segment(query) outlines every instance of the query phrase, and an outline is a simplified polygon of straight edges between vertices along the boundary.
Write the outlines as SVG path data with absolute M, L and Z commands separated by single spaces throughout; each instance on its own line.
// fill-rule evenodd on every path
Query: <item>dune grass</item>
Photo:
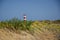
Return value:
M 9 30 L 10 31 L 16 32 L 17 34 L 17 32 L 20 33 L 22 31 L 28 32 L 30 34 L 34 35 L 36 38 L 36 36 L 39 37 L 36 35 L 42 36 L 40 35 L 41 33 L 44 37 L 44 35 L 48 35 L 48 38 L 51 33 L 57 36 L 54 36 L 59 40 L 60 40 L 60 20 L 56 20 L 54 21 L 48 20 L 36 21 L 29 21 L 25 20 L 27 21 L 16 19 L 18 18 L 13 18 L 13 19 L 2 21 L 0 21 L 0 29 L 5 29 L 5 28 Z M 52 36 L 52 35 L 51 34 L 51 36 Z
M 20 20 L 16 18 L 13 18 L 13 19 L 2 21 L 0 21 L 0 28 L 8 28 L 10 30 L 22 30 L 26 31 L 26 30 L 30 31 L 34 31 L 35 29 L 33 28 L 36 28 L 40 30 L 41 28 L 48 29 L 50 31 L 55 31 L 53 30 L 58 31 L 60 31 L 60 20 L 51 21 L 49 20 L 37 21 L 26 21 Z

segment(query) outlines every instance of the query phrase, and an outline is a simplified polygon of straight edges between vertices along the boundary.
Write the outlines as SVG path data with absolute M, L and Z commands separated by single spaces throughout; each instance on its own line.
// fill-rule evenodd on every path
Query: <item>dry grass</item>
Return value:
M 29 21 L 27 22 L 27 25 L 24 25 L 24 23 L 23 22 L 19 23 L 19 21 L 16 23 L 16 21 L 14 23 L 13 22 L 12 23 L 11 22 L 6 23 L 6 22 L 2 22 L 2 23 L 0 23 L 0 26 L 1 28 L 0 28 L 0 40 L 60 40 L 60 23 L 57 23 L 55 22 L 54 24 L 52 21 L 51 22 L 50 21 L 49 22 L 47 21 L 47 22 L 45 21 L 40 22 L 40 21 L 34 21 L 34 22 Z M 6 27 L 8 25 L 8 27 Z M 3 24 L 1 25 L 1 24 Z M 15 25 L 16 24 L 16 25 Z M 2 26 L 2 27 L 1 26 Z

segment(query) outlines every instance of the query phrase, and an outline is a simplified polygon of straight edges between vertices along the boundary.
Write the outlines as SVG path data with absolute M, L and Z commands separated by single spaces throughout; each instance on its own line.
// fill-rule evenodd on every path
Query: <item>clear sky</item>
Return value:
M 55 20 L 60 19 L 60 0 L 0 0 L 0 20 L 3 20 L 10 19 L 14 17 L 16 17 L 20 19 L 23 19 L 23 14 L 26 14 L 27 16 L 27 20 Z

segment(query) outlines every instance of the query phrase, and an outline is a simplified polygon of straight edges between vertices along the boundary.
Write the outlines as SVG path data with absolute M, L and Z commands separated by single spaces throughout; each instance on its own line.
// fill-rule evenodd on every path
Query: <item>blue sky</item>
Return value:
M 23 20 L 23 14 L 26 14 L 27 16 L 27 20 L 55 20 L 60 19 L 60 0 L 0 0 L 0 20 L 3 20 L 10 19 L 14 17 L 16 17 L 22 20 Z

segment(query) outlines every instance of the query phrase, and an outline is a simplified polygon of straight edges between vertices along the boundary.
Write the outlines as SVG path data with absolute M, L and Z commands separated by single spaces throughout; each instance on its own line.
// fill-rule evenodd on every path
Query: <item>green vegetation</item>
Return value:
M 20 20 L 16 18 L 14 18 L 10 20 L 0 21 L 0 28 L 6 28 L 10 30 L 22 30 L 26 31 L 26 30 L 30 31 L 30 32 L 35 30 L 36 27 L 38 29 L 41 30 L 41 28 L 48 29 L 50 31 L 55 31 L 53 30 L 58 31 L 60 31 L 60 20 L 51 21 L 49 20 L 37 21 L 26 21 Z
M 20 20 L 16 18 L 14 18 L 10 20 L 0 21 L 0 28 L 8 28 L 10 30 L 30 30 L 31 28 L 31 26 L 30 25 L 34 22 L 32 21 L 26 21 Z
M 60 20 L 54 20 L 54 21 L 51 21 L 51 20 L 42 20 L 42 21 L 24 21 L 24 20 L 19 20 L 20 19 L 14 18 L 10 20 L 0 21 L 0 29 L 5 29 L 5 28 L 8 29 L 9 31 L 12 31 L 17 33 L 17 32 L 20 33 L 21 32 L 21 30 L 33 35 L 35 35 L 35 38 L 36 36 L 38 37 L 37 35 L 39 35 L 39 37 L 42 35 L 45 36 L 47 35 L 49 37 L 48 35 L 50 35 L 51 34 L 51 37 L 52 35 L 55 35 L 55 37 L 59 40 L 60 40 Z M 52 33 L 52 34 L 51 33 Z

